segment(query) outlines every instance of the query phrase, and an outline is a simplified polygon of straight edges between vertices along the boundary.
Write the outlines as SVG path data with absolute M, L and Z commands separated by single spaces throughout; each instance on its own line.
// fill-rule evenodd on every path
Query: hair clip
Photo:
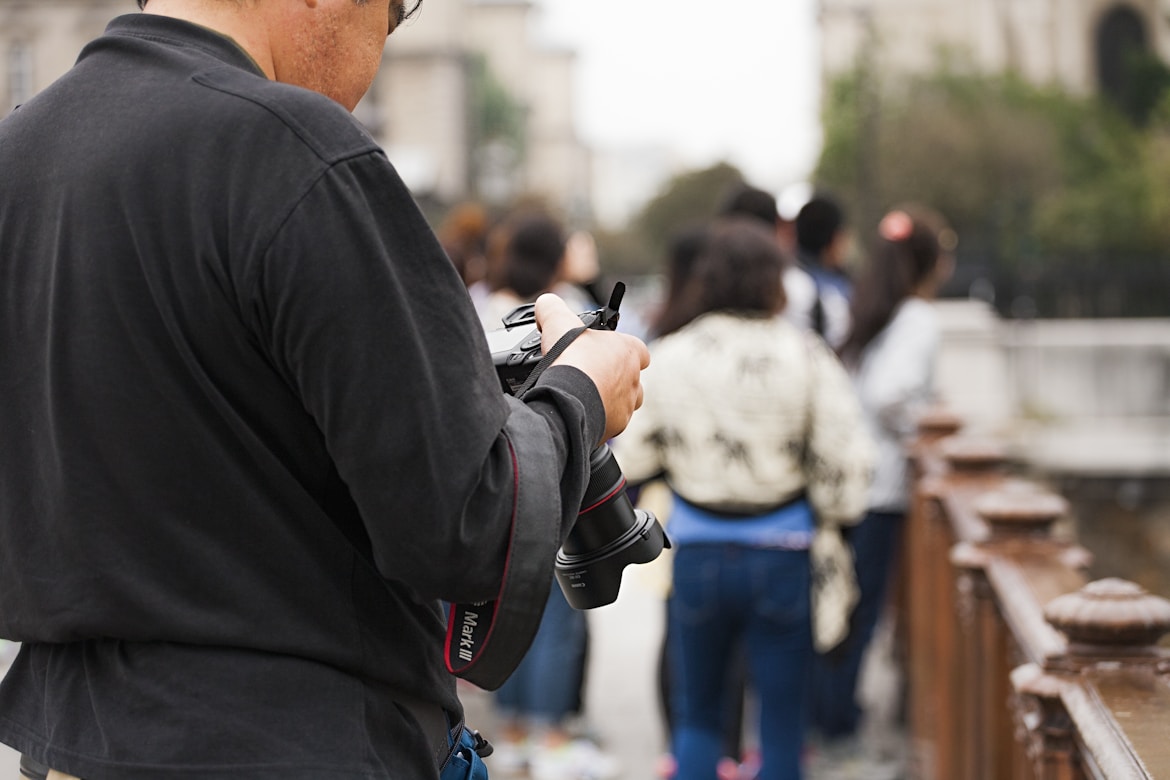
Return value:
M 880 222 L 878 230 L 881 237 L 890 241 L 904 241 L 912 235 L 914 225 L 912 218 L 904 211 L 897 210 L 888 213 Z

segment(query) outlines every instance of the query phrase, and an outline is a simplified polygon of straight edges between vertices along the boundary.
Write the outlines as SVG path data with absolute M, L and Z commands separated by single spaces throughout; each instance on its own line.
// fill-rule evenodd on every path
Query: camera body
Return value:
M 589 609 L 614 603 L 618 595 L 623 570 L 628 564 L 652 562 L 670 544 L 660 524 L 652 513 L 634 509 L 626 493 L 626 480 L 607 445 L 603 444 L 591 452 L 589 481 L 578 517 L 556 558 L 555 574 L 569 604 L 576 609 Z M 510 395 L 519 395 L 543 357 L 541 350 L 541 335 L 536 326 L 534 304 L 527 304 L 516 308 L 502 319 L 503 328 L 487 332 L 489 347 L 503 392 Z M 579 315 L 585 328 L 615 330 L 619 319 L 618 309 L 625 288 L 619 281 L 607 306 Z
M 530 375 L 542 357 L 541 346 L 541 334 L 535 323 L 534 304 L 525 304 L 515 309 L 502 319 L 503 327 L 486 333 L 493 363 L 501 382 L 503 391 L 510 395 L 515 395 Z
M 502 318 L 502 328 L 486 333 L 493 362 L 505 393 L 514 396 L 527 380 L 543 356 L 541 349 L 541 334 L 536 325 L 535 304 L 524 304 L 514 309 Z M 583 325 L 588 328 L 615 330 L 619 316 L 612 299 L 609 306 L 580 314 Z

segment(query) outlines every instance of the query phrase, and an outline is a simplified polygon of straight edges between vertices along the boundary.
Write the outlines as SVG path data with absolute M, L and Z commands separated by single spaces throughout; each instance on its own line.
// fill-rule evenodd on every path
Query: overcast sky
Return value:
M 725 159 L 738 166 L 748 179 L 774 190 L 808 177 L 820 148 L 819 109 L 819 57 L 813 0 L 540 0 L 540 30 L 547 41 L 573 48 L 579 52 L 577 121 L 584 140 L 599 148 L 652 143 L 669 146 L 691 167 L 703 166 Z

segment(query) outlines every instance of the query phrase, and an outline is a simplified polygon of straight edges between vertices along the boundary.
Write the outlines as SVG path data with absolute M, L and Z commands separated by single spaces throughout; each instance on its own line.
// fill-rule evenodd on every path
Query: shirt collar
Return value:
M 185 20 L 145 13 L 135 13 L 116 17 L 107 26 L 105 34 L 115 36 L 127 36 L 171 43 L 177 46 L 196 48 L 228 64 L 243 68 L 266 78 L 266 74 L 247 52 L 230 37 L 209 28 Z

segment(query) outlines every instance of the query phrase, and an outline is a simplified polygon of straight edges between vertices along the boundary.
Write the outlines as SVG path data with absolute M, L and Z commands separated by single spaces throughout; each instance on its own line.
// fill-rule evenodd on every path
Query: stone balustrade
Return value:
M 1157 643 L 1170 629 L 1170 601 L 1149 594 L 1133 583 L 1113 578 L 1090 582 L 1086 574 L 1093 557 L 1059 526 L 1070 510 L 1066 499 L 1021 476 L 996 441 L 964 435 L 960 418 L 938 409 L 921 420 L 919 441 L 910 449 L 915 483 L 914 500 L 907 524 L 899 593 L 898 632 L 905 654 L 913 776 L 921 780 L 1066 780 L 1170 777 L 1170 651 Z

